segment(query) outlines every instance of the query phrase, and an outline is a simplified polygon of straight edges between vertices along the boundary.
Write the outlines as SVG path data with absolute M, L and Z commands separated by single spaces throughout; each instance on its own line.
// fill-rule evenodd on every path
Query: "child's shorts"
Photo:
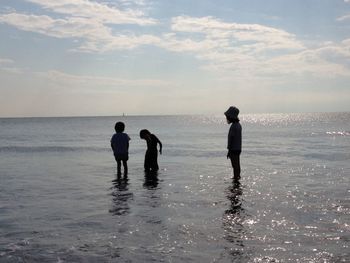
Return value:
M 118 161 L 128 161 L 128 155 L 127 153 L 125 154 L 117 154 L 113 155 L 115 156 L 115 160 Z

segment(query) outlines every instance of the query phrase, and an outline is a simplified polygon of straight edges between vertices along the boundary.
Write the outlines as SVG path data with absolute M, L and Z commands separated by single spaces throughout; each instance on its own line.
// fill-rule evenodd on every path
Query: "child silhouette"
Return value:
M 240 177 L 241 168 L 240 165 L 240 159 L 242 140 L 242 128 L 239 122 L 240 121 L 238 117 L 239 111 L 239 109 L 235 107 L 231 106 L 224 114 L 225 114 L 226 118 L 228 124 L 231 124 L 228 135 L 228 143 L 227 147 L 228 151 L 227 156 L 231 161 L 232 169 L 233 167 L 234 179 L 239 181 Z
M 160 140 L 153 134 L 152 134 L 146 129 L 144 129 L 140 131 L 140 138 L 146 140 L 147 144 L 147 148 L 145 156 L 144 166 L 145 172 L 155 172 L 159 170 L 158 162 L 157 161 L 158 155 L 157 144 L 159 144 L 159 153 L 162 154 L 162 144 Z
M 117 163 L 117 174 L 119 178 L 121 175 L 121 162 L 123 163 L 124 173 L 124 177 L 127 177 L 128 171 L 127 160 L 128 162 L 128 156 L 129 142 L 130 138 L 127 133 L 124 133 L 125 125 L 123 122 L 117 122 L 115 125 L 115 129 L 116 133 L 112 136 L 111 141 L 111 147 L 113 150 L 114 155 Z

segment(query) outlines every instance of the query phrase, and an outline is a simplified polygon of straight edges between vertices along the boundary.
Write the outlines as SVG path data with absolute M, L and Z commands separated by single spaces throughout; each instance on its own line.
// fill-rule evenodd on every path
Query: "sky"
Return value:
M 237 106 L 242 113 L 329 112 L 350 111 L 350 0 L 170 0 L 0 0 L 0 117 L 93 116 L 142 115 L 195 114 L 221 114 L 231 105 Z

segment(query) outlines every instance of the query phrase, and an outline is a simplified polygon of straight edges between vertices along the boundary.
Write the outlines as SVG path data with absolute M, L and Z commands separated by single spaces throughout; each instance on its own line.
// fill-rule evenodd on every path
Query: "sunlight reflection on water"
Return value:
M 148 261 L 183 262 L 346 262 L 350 260 L 349 249 L 350 213 L 349 184 L 350 160 L 348 135 L 343 131 L 349 131 L 350 115 L 346 113 L 327 114 L 242 114 L 241 121 L 243 128 L 242 179 L 238 184 L 232 181 L 232 172 L 226 157 L 226 138 L 228 126 L 222 116 L 195 116 L 123 117 L 131 140 L 128 180 L 116 179 L 116 169 L 109 147 L 109 141 L 116 118 L 110 117 L 90 118 L 34 119 L 25 121 L 1 119 L 0 144 L 0 227 L 2 234 L 0 238 L 0 250 L 1 262 L 144 262 Z M 139 129 L 149 127 L 164 142 L 164 154 L 158 157 L 161 168 L 156 178 L 146 177 L 143 171 L 143 161 L 145 145 L 138 137 Z M 23 134 L 24 129 L 28 136 L 22 140 Z

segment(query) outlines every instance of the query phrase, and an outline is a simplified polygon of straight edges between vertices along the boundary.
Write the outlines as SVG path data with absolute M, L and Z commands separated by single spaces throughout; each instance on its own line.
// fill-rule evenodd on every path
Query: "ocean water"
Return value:
M 229 127 L 222 116 L 151 116 L 0 119 L 0 262 L 350 262 L 350 113 L 312 113 L 308 114 L 270 114 L 242 115 L 241 122 L 243 129 L 243 149 L 241 157 L 242 177 L 239 184 L 233 182 L 230 164 L 226 157 L 226 138 Z M 116 180 L 116 166 L 109 143 L 116 120 L 125 122 L 127 132 L 131 138 L 128 180 Z M 143 160 L 146 147 L 145 141 L 139 139 L 138 132 L 144 128 L 150 129 L 163 143 L 163 154 L 159 156 L 160 171 L 157 178 L 146 178 L 143 171 Z

